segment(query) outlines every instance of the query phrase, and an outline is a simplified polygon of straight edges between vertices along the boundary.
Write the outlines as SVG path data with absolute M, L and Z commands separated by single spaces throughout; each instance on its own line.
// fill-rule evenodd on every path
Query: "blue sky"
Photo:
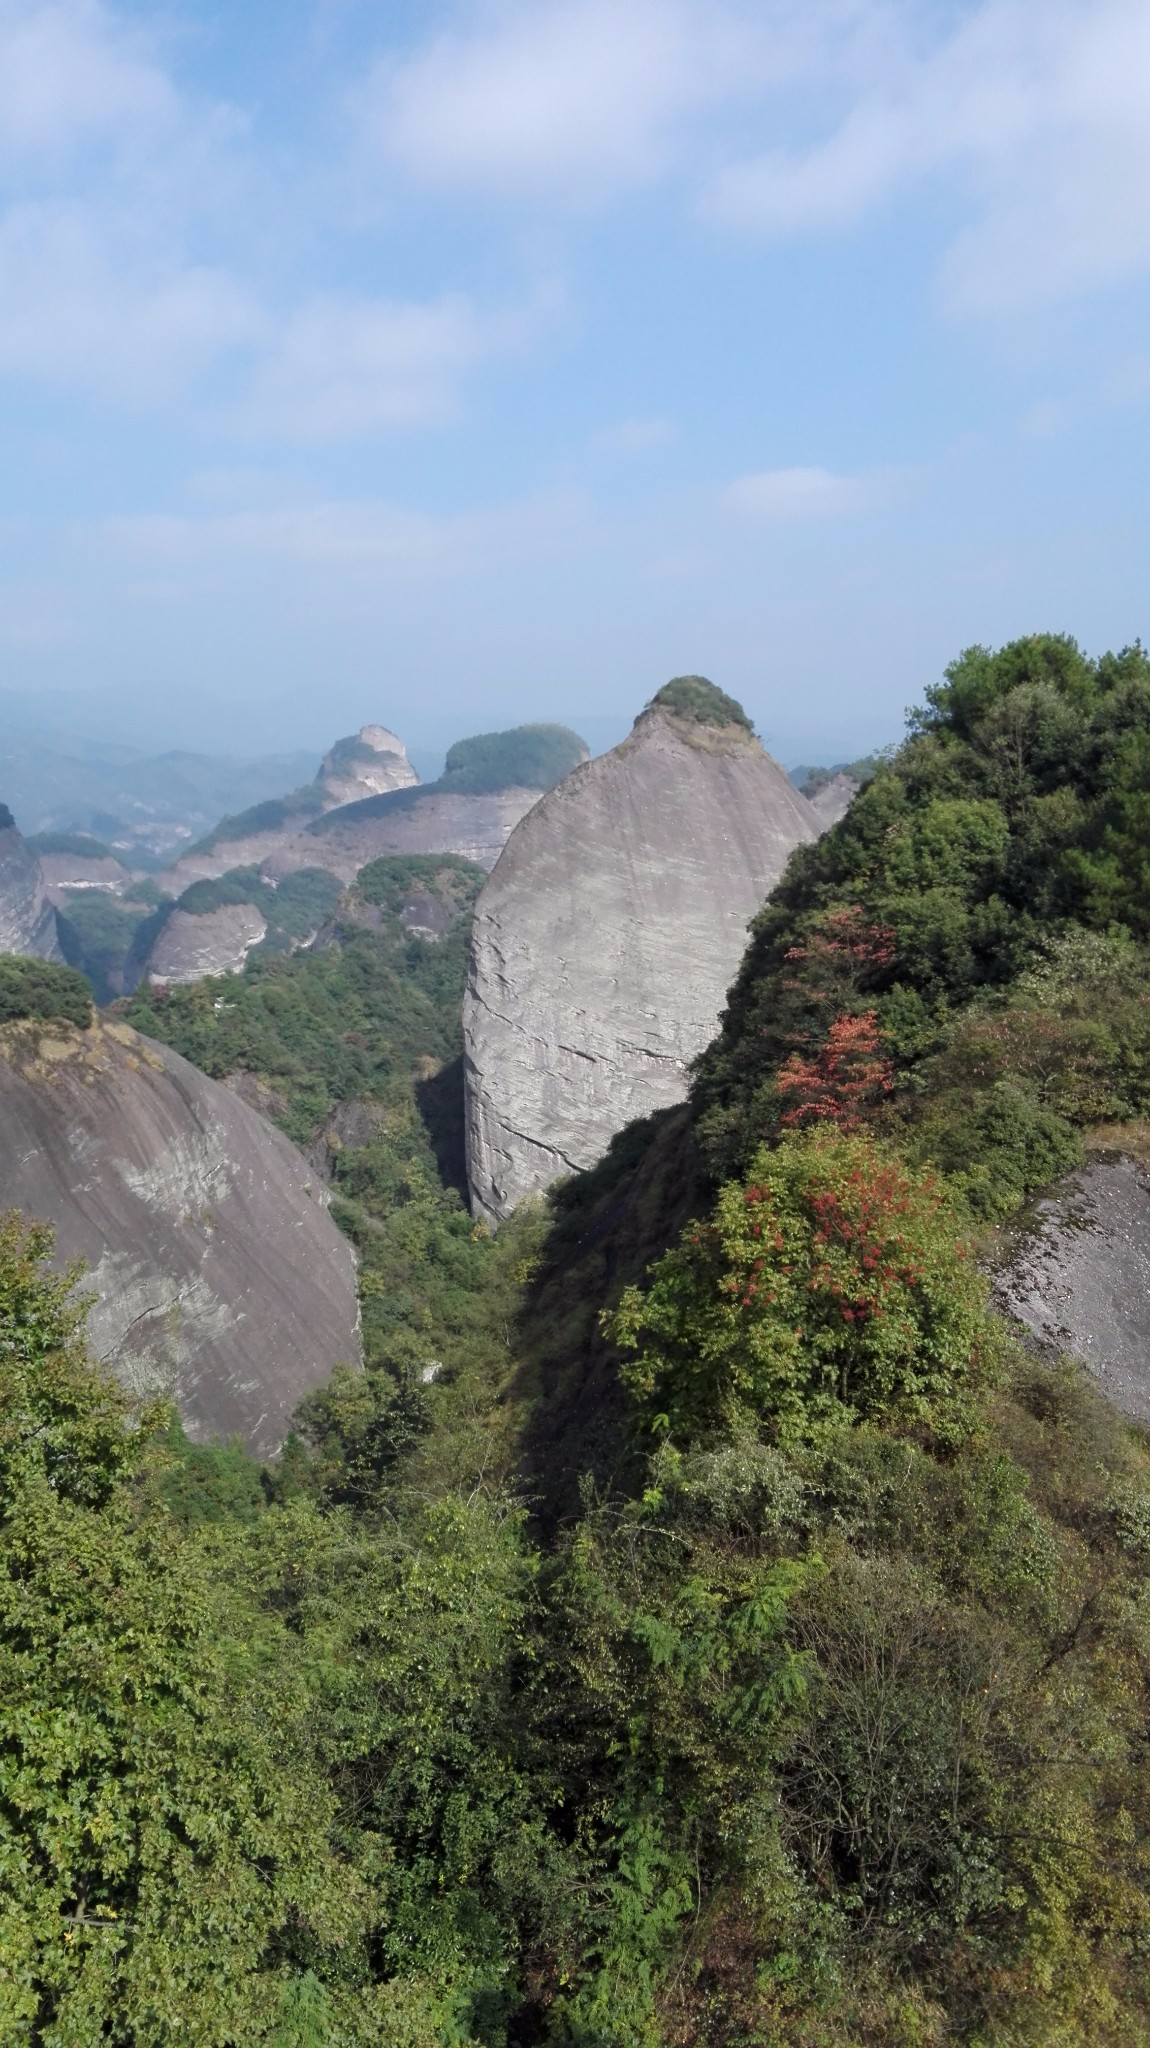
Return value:
M 784 759 L 850 752 L 898 734 L 903 711 L 962 646 L 1043 628 L 1071 631 L 1094 652 L 1150 632 L 1146 569 L 1150 333 L 1150 7 L 1137 0 L 377 0 L 0 0 L 0 687 L 90 693 L 94 717 L 139 716 L 150 736 L 221 747 L 310 746 L 374 717 L 423 746 L 526 717 L 564 717 L 610 737 L 670 673 L 700 669 L 740 696 Z

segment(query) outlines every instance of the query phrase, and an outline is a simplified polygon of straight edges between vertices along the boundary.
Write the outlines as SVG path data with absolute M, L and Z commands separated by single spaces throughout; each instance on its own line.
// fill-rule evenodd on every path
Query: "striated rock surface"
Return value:
M 1096 1156 L 1037 1202 L 995 1283 L 996 1303 L 1020 1322 L 1043 1351 L 1070 1354 L 1085 1364 L 1114 1405 L 1144 1423 L 1150 1423 L 1150 1172 L 1128 1155 Z
M 475 1212 L 494 1221 L 562 1174 L 594 1165 L 623 1125 L 683 1099 L 690 1062 L 710 1040 L 746 942 L 746 928 L 797 845 L 818 836 L 818 824 L 803 798 L 756 740 L 740 707 L 700 678 L 682 678 L 657 697 L 619 748 L 578 768 L 539 802 L 514 830 L 478 901 L 464 1017 L 468 1178 Z
M 820 830 L 828 830 L 845 814 L 862 784 L 853 776 L 844 772 L 838 772 L 820 784 L 807 800 L 818 821 Z
M 86 1030 L 58 1021 L 13 1023 L 0 1028 L 0 1204 L 54 1223 L 60 1260 L 86 1259 L 96 1300 L 88 1324 L 93 1349 L 137 1395 L 161 1393 L 173 1398 L 193 1439 L 240 1435 L 256 1455 L 270 1455 L 281 1445 L 297 1402 L 339 1363 L 357 1363 L 360 1355 L 354 1260 L 351 1247 L 327 1215 L 320 1180 L 294 1146 L 234 1093 L 207 1078 L 174 1053 L 119 1025 L 94 1023 Z
M 314 822 L 299 839 L 265 864 L 265 871 L 276 876 L 296 865 L 324 865 L 348 883 L 369 862 L 386 854 L 457 854 L 491 870 L 515 826 L 541 798 L 538 788 L 514 787 L 482 792 L 442 791 L 433 785 L 365 801 L 333 812 Z
M 146 969 L 152 983 L 169 984 L 192 982 L 206 976 L 241 971 L 250 950 L 264 939 L 268 928 L 265 918 L 253 903 L 232 903 L 198 914 L 176 907 L 162 927 L 151 950 Z
M 61 959 L 54 906 L 48 899 L 39 859 L 23 839 L 7 806 L 0 804 L 0 953 L 19 954 L 54 960 Z
M 54 905 L 60 906 L 65 900 L 68 892 L 89 891 L 116 896 L 121 895 L 132 879 L 128 870 L 113 856 L 83 856 L 54 851 L 40 853 L 39 858 L 47 896 Z

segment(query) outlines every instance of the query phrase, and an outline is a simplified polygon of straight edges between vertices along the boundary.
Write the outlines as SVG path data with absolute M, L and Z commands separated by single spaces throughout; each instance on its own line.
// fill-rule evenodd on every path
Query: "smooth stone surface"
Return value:
M 161 929 L 149 955 L 147 972 L 150 982 L 167 985 L 192 982 L 209 975 L 241 972 L 249 951 L 266 937 L 267 922 L 255 904 L 240 903 L 221 906 L 214 910 L 197 914 L 174 908 Z
M 303 868 L 322 868 L 349 885 L 363 866 L 382 855 L 454 853 L 491 870 L 516 823 L 540 800 L 540 790 L 516 787 L 485 793 L 442 792 L 422 786 L 396 790 L 333 809 L 307 827 L 294 826 L 222 843 L 208 853 L 187 856 L 158 879 L 165 890 L 176 895 L 196 880 L 217 878 L 236 867 L 256 866 L 268 880 L 277 881 Z
M 478 899 L 464 1012 L 468 1179 L 475 1213 L 494 1222 L 561 1175 L 593 1166 L 624 1124 L 684 1099 L 690 1063 L 711 1039 L 746 942 L 747 926 L 780 875 L 794 846 L 818 837 L 818 823 L 802 796 L 752 736 L 735 727 L 707 728 L 651 708 L 620 747 L 582 765 L 539 801 L 514 831 Z
M 829 779 L 808 800 L 822 830 L 828 830 L 844 816 L 861 785 L 854 777 L 840 772 Z
M 1035 1205 L 1031 1221 L 995 1281 L 996 1304 L 1017 1319 L 1044 1350 L 1075 1356 L 1086 1365 L 1110 1400 L 1123 1412 L 1150 1423 L 1150 1173 L 1130 1157 L 1103 1155 L 1092 1159 Z
M 55 910 L 47 896 L 40 862 L 15 825 L 0 825 L 0 953 L 25 955 L 58 961 L 63 957 L 59 944 Z
M 189 1435 L 197 1441 L 240 1434 L 253 1454 L 269 1457 L 280 1447 L 299 1399 L 328 1378 L 336 1363 L 358 1364 L 360 1350 L 354 1252 L 327 1214 L 323 1182 L 294 1146 L 235 1093 L 205 1077 L 181 1057 L 119 1023 L 85 1030 L 12 1024 L 0 1029 L 0 1204 L 55 1224 L 59 1262 L 82 1258 L 92 1267 L 87 1286 L 97 1296 L 88 1321 L 92 1349 L 136 1396 L 163 1394 L 175 1400 Z

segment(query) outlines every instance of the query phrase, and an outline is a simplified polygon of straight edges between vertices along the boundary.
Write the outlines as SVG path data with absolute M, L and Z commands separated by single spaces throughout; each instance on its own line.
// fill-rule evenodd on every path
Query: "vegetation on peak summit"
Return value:
M 477 793 L 518 786 L 548 791 L 589 755 L 586 742 L 570 728 L 559 724 L 537 723 L 466 738 L 453 744 L 447 752 L 444 772 L 435 788 Z
M 646 709 L 659 708 L 672 712 L 679 717 L 702 725 L 717 726 L 737 725 L 753 733 L 753 723 L 739 702 L 701 675 L 684 675 L 672 679 L 657 691 Z

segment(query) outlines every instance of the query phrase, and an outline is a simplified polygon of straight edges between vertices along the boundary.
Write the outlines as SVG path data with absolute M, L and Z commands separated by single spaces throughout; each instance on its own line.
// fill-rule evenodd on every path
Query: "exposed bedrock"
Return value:
M 89 1332 L 93 1350 L 136 1395 L 164 1394 L 175 1400 L 189 1434 L 196 1440 L 240 1434 L 255 1455 L 272 1455 L 284 1439 L 295 1404 L 342 1362 L 354 1365 L 361 1357 L 353 1251 L 326 1211 L 322 1182 L 295 1147 L 236 1094 L 207 1078 L 176 1054 L 118 1024 L 77 1027 L 25 1022 L 0 1029 L 0 1204 L 52 1222 L 62 1263 L 80 1257 L 91 1267 Z
M 235 903 L 197 914 L 176 907 L 163 925 L 150 952 L 147 967 L 148 978 L 155 983 L 171 984 L 192 982 L 208 975 L 241 972 L 249 951 L 263 940 L 267 932 L 267 922 L 255 904 Z
M 1130 1156 L 1096 1156 L 1036 1204 L 995 1284 L 997 1304 L 1018 1320 L 1043 1351 L 1073 1355 L 1086 1365 L 1104 1392 L 1121 1411 L 1150 1424 L 1150 1173 Z
M 654 701 L 619 747 L 575 769 L 520 821 L 478 898 L 464 1016 L 468 1177 L 474 1211 L 494 1222 L 559 1176 L 594 1164 L 623 1125 L 683 1099 L 690 1062 L 713 1037 L 726 993 L 746 944 L 746 929 L 797 844 L 816 838 L 819 826 L 805 800 L 754 737 L 739 707 L 695 677 L 678 681 L 712 692 L 729 723 L 703 722 Z
M 318 820 L 285 852 L 293 865 L 322 865 L 349 883 L 368 862 L 387 854 L 457 854 L 491 870 L 515 825 L 540 801 L 540 789 L 515 786 L 487 792 L 440 791 L 431 785 L 343 807 Z M 279 879 L 281 855 L 265 862 L 265 871 Z
M 25 955 L 54 960 L 61 960 L 55 911 L 47 896 L 39 858 L 22 837 L 7 806 L 0 804 L 0 953 Z
M 844 816 L 861 785 L 854 776 L 840 771 L 821 784 L 807 800 L 818 821 L 820 831 L 828 830 Z
M 324 758 L 317 777 L 327 803 L 336 806 L 354 802 L 370 796 L 416 785 L 421 780 L 407 758 L 404 743 L 393 733 L 378 723 L 362 726 L 357 736 L 337 742 Z

